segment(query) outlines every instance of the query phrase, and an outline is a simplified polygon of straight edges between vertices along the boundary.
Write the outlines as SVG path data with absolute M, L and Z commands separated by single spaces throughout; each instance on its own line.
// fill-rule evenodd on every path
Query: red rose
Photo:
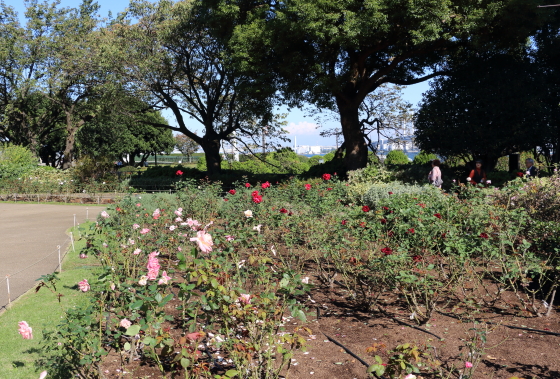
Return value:
M 334 188 L 327 188 L 327 191 L 330 191 Z
M 417 263 L 422 261 L 422 257 L 419 255 L 414 255 L 412 258 L 413 261 Z
M 236 194 L 236 190 L 234 189 L 232 189 L 228 191 L 231 195 L 235 195 Z
M 439 219 L 440 219 L 442 218 L 441 214 L 437 213 L 433 215 Z
M 482 233 L 478 236 L 481 238 L 488 239 L 489 237 L 490 236 L 486 233 Z
M 250 183 L 245 183 L 245 187 L 248 188 L 252 187 L 251 186 Z
M 326 173 L 322 175 L 322 178 L 327 181 L 331 179 L 331 175 L 327 173 Z
M 265 189 L 270 187 L 271 185 L 268 181 L 266 182 L 261 185 L 262 189 Z
M 177 176 L 179 176 L 183 175 L 183 172 L 181 170 L 177 170 L 176 173 Z
M 368 212 L 370 211 L 370 207 L 368 206 L 363 206 L 362 209 L 363 212 Z
M 441 236 L 442 238 L 446 238 L 446 233 L 442 233 Z
M 394 193 L 392 192 L 388 192 L 389 195 L 392 195 Z
M 411 229 L 408 229 L 407 233 L 414 234 L 415 233 L 415 229 L 413 228 L 409 228 Z
M 341 224 L 344 225 L 348 224 L 347 223 L 347 221 L 346 220 L 342 220 Z
M 310 190 L 311 189 L 311 185 L 309 184 L 305 184 L 305 188 L 306 190 Z
M 525 175 L 521 172 L 518 172 L 517 175 L 518 177 L 522 177 Z
M 386 224 L 387 222 L 387 220 L 386 219 L 382 219 L 380 220 L 381 224 Z
M 366 227 L 366 223 L 365 222 L 361 222 L 360 224 L 360 228 L 361 227 L 365 228 Z
M 290 211 L 288 214 L 288 216 L 292 216 L 294 214 Z
M 385 206 L 382 208 L 386 211 L 389 211 L 389 208 Z
M 381 249 L 381 253 L 382 252 L 386 255 L 391 255 L 393 251 L 392 250 L 392 249 L 388 247 L 384 247 L 386 248 Z
M 259 192 L 257 191 L 253 191 L 252 194 L 253 198 L 254 196 L 258 196 L 259 194 Z
M 282 208 L 278 211 L 280 211 L 280 213 L 285 213 L 283 214 L 288 213 L 288 210 L 284 208 Z
M 252 197 L 253 202 L 257 204 L 262 202 L 262 196 L 258 195 Z

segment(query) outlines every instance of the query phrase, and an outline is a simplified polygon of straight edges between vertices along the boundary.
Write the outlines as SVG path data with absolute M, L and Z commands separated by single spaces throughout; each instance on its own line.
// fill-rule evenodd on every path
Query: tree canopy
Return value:
M 124 17 L 112 26 L 121 50 L 129 53 L 119 55 L 120 61 L 117 65 L 125 87 L 131 95 L 141 98 L 154 109 L 170 109 L 175 117 L 176 125 L 151 123 L 155 126 L 167 128 L 183 134 L 201 146 L 205 153 L 208 171 L 212 173 L 221 171 L 220 141 L 237 139 L 242 143 L 241 137 L 257 134 L 261 128 L 267 127 L 267 135 L 273 135 L 281 130 L 274 128 L 272 109 L 275 88 L 254 81 L 248 76 L 238 71 L 228 56 L 228 37 L 233 26 L 229 23 L 229 30 L 217 21 L 211 12 L 206 12 L 203 3 L 188 1 L 173 2 L 162 0 L 154 4 L 147 1 L 134 0 L 131 4 L 129 17 Z M 197 127 L 202 127 L 202 133 L 196 134 Z M 188 123 L 189 117 L 196 123 Z
M 364 167 L 367 163 L 367 145 L 360 125 L 359 110 L 367 96 L 386 83 L 407 85 L 421 82 L 442 74 L 446 69 L 446 59 L 462 49 L 468 49 L 490 40 L 504 46 L 523 42 L 537 26 L 539 12 L 536 5 L 540 2 L 521 0 L 465 2 L 461 0 L 409 2 L 393 0 L 342 0 L 336 1 L 289 0 L 281 2 L 267 3 L 255 2 L 248 13 L 247 21 L 236 28 L 232 48 L 241 67 L 263 82 L 274 79 L 287 101 L 296 104 L 307 101 L 319 106 L 338 110 L 346 149 L 345 162 L 348 169 Z M 232 7 L 231 2 L 222 1 L 217 8 L 226 12 Z M 233 2 L 241 9 L 248 6 L 246 1 Z

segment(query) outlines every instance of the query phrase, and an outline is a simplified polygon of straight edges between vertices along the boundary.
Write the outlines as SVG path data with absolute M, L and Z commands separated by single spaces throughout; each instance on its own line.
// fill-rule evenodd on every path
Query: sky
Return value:
M 324 138 L 320 136 L 321 129 L 317 129 L 317 125 L 314 117 L 299 109 L 291 109 L 281 108 L 277 113 L 288 113 L 286 120 L 289 123 L 285 129 L 289 132 L 289 137 L 292 141 L 290 146 L 293 146 L 294 137 L 297 137 L 297 145 L 310 145 L 333 146 L 336 144 L 334 137 Z M 100 16 L 105 17 L 111 12 L 114 18 L 119 12 L 123 12 L 129 3 L 129 0 L 96 0 L 100 7 Z M 429 82 L 424 82 L 414 85 L 405 87 L 403 91 L 403 98 L 415 106 L 421 101 L 423 93 L 429 89 Z M 25 11 L 24 0 L 4 0 L 5 4 L 13 7 L 22 18 Z M 61 0 L 60 6 L 65 7 L 77 7 L 82 2 L 79 0 Z M 171 125 L 176 125 L 172 113 L 163 111 L 163 116 L 167 118 Z M 338 126 L 336 121 L 324 122 L 324 128 L 329 129 Z M 193 119 L 192 124 L 197 123 Z M 197 129 L 194 124 L 193 128 Z

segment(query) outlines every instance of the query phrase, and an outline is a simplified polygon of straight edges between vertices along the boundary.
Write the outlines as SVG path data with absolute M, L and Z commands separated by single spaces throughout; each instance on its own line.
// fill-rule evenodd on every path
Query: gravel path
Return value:
M 8 303 L 8 290 L 6 276 L 9 276 L 10 299 L 12 301 L 33 287 L 39 277 L 45 274 L 51 273 L 58 267 L 58 251 L 57 246 L 61 245 L 61 252 L 63 255 L 70 243 L 70 237 L 66 234 L 66 230 L 74 225 L 74 214 L 77 224 L 86 220 L 87 214 L 90 219 L 95 219 L 104 208 L 67 205 L 27 204 L 12 204 L 0 203 L 0 313 Z

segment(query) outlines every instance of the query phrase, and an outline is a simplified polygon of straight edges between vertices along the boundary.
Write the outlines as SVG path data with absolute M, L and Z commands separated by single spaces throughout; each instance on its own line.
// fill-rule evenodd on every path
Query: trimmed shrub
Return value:
M 410 161 L 407 155 L 401 150 L 393 150 L 388 153 L 384 163 L 388 165 L 410 164 Z
M 426 151 L 420 151 L 420 153 L 415 156 L 413 160 L 413 164 L 422 165 L 424 165 L 430 162 L 438 157 L 434 154 L 425 152 Z
M 28 172 L 37 167 L 38 160 L 28 148 L 22 146 L 12 145 L 5 145 L 0 147 L 0 178 L 5 179 L 18 177 Z
M 378 202 L 391 196 L 397 196 L 405 194 L 410 195 L 419 195 L 425 193 L 433 194 L 436 196 L 443 196 L 442 192 L 434 186 L 428 185 L 406 185 L 399 182 L 393 182 L 391 183 L 383 183 L 375 184 L 369 188 L 363 197 L 363 203 L 371 207 L 377 206 Z

